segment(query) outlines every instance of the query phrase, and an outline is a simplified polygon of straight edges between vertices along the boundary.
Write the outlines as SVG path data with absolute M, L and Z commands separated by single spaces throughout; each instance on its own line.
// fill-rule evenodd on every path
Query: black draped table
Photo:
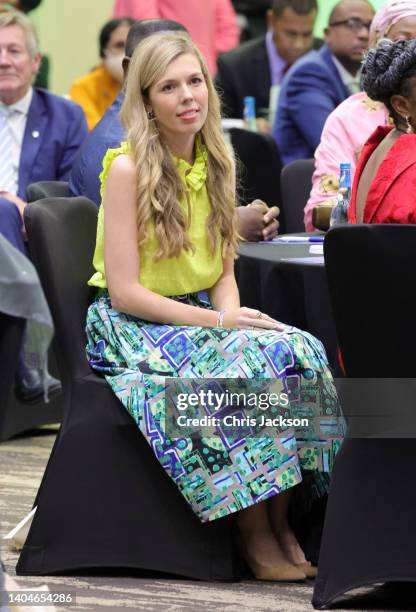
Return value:
M 276 319 L 311 333 L 323 342 L 332 368 L 336 375 L 340 374 L 337 356 L 337 340 L 330 301 L 323 256 L 316 253 L 310 253 L 310 248 L 314 243 L 282 243 L 278 242 L 260 243 L 241 243 L 239 249 L 239 258 L 236 263 L 236 276 L 240 292 L 241 305 L 261 310 Z

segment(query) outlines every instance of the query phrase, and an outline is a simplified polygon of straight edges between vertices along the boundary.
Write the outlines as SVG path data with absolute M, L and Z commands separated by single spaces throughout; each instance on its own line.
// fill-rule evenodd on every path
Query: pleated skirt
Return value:
M 315 490 L 318 495 L 325 492 L 333 462 L 342 440 L 344 428 L 336 392 L 323 346 L 313 335 L 289 326 L 283 332 L 167 325 L 151 323 L 114 310 L 107 292 L 101 292 L 88 311 L 86 327 L 88 360 L 92 368 L 104 377 L 133 419 L 151 447 L 157 459 L 201 521 L 211 521 L 250 506 L 297 485 L 302 479 L 302 470 L 312 470 L 316 478 Z M 244 426 L 224 427 L 222 423 L 193 430 L 189 427 L 173 429 L 168 427 L 166 390 L 169 382 L 177 378 L 202 382 L 224 379 L 249 392 L 269 384 L 290 399 L 290 417 L 307 417 L 310 427 L 260 425 L 272 413 L 245 406 L 227 408 L 229 414 L 237 415 Z M 209 309 L 209 302 L 198 294 L 174 297 L 178 301 Z M 273 415 L 281 408 L 273 408 Z

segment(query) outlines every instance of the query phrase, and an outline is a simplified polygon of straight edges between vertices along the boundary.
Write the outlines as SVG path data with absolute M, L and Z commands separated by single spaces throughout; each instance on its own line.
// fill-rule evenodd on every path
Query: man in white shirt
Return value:
M 42 90 L 32 88 L 32 82 L 39 68 L 41 59 L 35 32 L 27 17 L 16 11 L 0 14 L 0 230 L 20 252 L 26 253 L 26 247 L 21 237 L 22 222 L 21 218 L 25 204 L 26 187 L 31 183 L 42 180 L 64 180 L 68 177 L 76 151 L 87 134 L 86 122 L 81 108 L 71 102 Z M 15 230 L 20 224 L 19 231 Z

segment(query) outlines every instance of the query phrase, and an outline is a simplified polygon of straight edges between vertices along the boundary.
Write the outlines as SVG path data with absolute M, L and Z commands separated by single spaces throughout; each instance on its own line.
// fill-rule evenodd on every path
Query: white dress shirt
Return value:
M 341 79 L 351 94 L 357 93 L 361 91 L 360 83 L 361 73 L 361 67 L 357 72 L 355 76 L 352 75 L 339 61 L 334 55 L 331 55 L 333 61 L 340 75 Z
M 18 185 L 18 176 L 21 151 L 28 113 L 33 95 L 32 86 L 25 95 L 24 97 L 14 104 L 10 105 L 5 105 L 0 102 L 0 105 L 7 110 L 8 116 L 7 120 L 12 140 L 12 149 L 10 153 L 12 158 L 14 173 L 14 178 L 15 188 L 14 193 L 17 193 Z

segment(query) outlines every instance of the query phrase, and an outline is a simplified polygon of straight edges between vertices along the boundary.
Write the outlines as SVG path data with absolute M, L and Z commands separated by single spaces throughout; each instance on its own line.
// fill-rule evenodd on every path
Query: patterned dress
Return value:
M 310 334 L 288 326 L 284 331 L 247 330 L 156 324 L 113 310 L 107 290 L 100 289 L 96 299 L 89 309 L 87 319 L 87 354 L 91 367 L 104 376 L 149 443 L 157 459 L 201 521 L 214 520 L 264 500 L 299 483 L 302 469 L 313 470 L 318 484 L 327 481 L 318 474 L 330 472 L 342 435 L 342 422 L 339 418 L 338 400 L 322 344 Z M 265 410 L 244 405 L 226 405 L 218 411 L 218 407 L 196 406 L 187 414 L 219 418 L 216 425 L 211 420 L 207 426 L 174 426 L 177 407 L 168 403 L 168 388 L 172 381 L 205 385 L 227 383 L 227 389 L 243 391 L 260 398 L 260 391 L 276 389 L 290 400 L 290 407 L 270 406 Z M 310 427 L 276 426 L 264 423 L 263 417 L 277 416 L 308 417 Z M 171 296 L 176 300 L 203 308 L 212 308 L 202 292 L 179 296 Z M 236 426 L 225 426 L 225 415 L 239 417 Z

